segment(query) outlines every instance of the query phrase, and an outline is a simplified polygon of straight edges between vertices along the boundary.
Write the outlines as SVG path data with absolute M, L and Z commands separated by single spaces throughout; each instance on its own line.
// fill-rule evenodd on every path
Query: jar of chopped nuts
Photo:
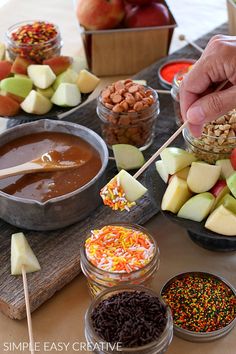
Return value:
M 193 152 L 200 160 L 203 160 L 209 163 L 214 163 L 218 160 L 228 158 L 231 152 L 236 146 L 236 108 L 227 114 L 209 123 L 205 124 L 202 135 L 198 138 L 193 137 L 187 128 L 183 130 L 183 135 L 188 149 Z
M 150 146 L 153 140 L 156 119 L 159 113 L 159 102 L 158 95 L 155 90 L 147 86 L 140 85 L 129 79 L 124 81 L 118 81 L 107 87 L 103 90 L 98 98 L 97 105 L 97 113 L 101 123 L 102 135 L 109 148 L 116 144 L 130 144 L 144 150 Z

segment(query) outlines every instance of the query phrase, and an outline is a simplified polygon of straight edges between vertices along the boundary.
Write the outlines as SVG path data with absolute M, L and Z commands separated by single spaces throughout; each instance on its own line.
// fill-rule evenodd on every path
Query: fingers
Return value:
M 189 122 L 189 128 L 191 132 L 194 136 L 198 136 L 201 134 L 203 126 L 206 123 L 216 119 L 221 116 L 227 113 L 236 107 L 236 99 L 235 101 L 236 93 L 236 87 L 234 86 L 230 88 L 222 91 L 216 92 L 206 95 L 195 101 L 194 102 L 195 97 L 193 96 L 189 98 L 189 102 L 191 101 L 193 102 L 187 110 L 186 114 L 186 118 Z

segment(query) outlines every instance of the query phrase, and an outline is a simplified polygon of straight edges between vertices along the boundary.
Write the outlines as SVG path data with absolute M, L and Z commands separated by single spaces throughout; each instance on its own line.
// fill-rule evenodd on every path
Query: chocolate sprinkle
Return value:
M 102 301 L 93 311 L 91 315 L 92 323 L 95 331 L 101 338 L 107 342 L 114 344 L 119 342 L 124 347 L 137 347 L 145 345 L 158 339 L 164 331 L 167 321 L 167 307 L 161 303 L 158 297 L 152 296 L 143 291 L 135 291 L 133 292 L 125 291 L 114 295 Z

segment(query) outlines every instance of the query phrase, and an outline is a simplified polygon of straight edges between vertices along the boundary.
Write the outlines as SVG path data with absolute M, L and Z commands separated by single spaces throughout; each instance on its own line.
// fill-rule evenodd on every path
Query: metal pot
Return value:
M 105 172 L 108 161 L 108 151 L 105 143 L 101 137 L 91 130 L 83 126 L 69 122 L 49 120 L 45 119 L 16 126 L 16 127 L 9 129 L 0 135 L 0 147 L 17 138 L 34 133 L 49 131 L 71 134 L 82 138 L 94 147 L 100 155 L 102 163 L 101 168 L 95 177 L 82 187 L 72 192 L 49 200 L 45 202 L 41 202 L 34 200 L 12 196 L 0 191 L 0 218 L 9 223 L 18 227 L 33 230 L 42 230 L 42 231 L 59 229 L 79 221 L 86 217 L 100 205 L 101 199 L 99 194 L 100 190 L 106 183 Z

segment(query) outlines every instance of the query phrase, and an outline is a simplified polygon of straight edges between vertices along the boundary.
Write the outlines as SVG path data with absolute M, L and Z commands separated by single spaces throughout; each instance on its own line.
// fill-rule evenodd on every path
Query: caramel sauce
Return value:
M 10 177 L 0 180 L 0 190 L 8 194 L 19 197 L 41 201 L 46 201 L 55 197 L 61 196 L 76 190 L 86 184 L 97 174 L 101 167 L 102 163 L 98 152 L 88 143 L 79 137 L 69 134 L 53 132 L 44 132 L 29 135 L 13 140 L 0 148 L 0 169 L 11 167 L 42 157 L 45 162 L 52 160 L 59 164 L 59 162 L 68 163 L 75 162 L 79 167 L 62 171 L 50 172 L 43 172 L 25 175 Z

